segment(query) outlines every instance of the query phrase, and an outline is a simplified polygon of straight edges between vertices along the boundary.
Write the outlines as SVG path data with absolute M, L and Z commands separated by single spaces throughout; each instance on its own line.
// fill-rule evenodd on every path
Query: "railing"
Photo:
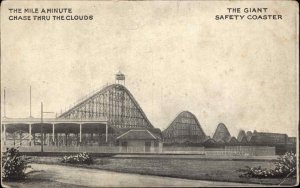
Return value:
M 165 146 L 167 147 L 163 147 L 163 153 L 167 153 L 182 154 L 205 154 L 205 148 L 203 147 L 171 147 Z
M 65 153 L 63 152 L 78 153 L 82 152 L 95 153 L 142 153 L 158 153 L 158 150 L 151 150 L 147 152 L 136 148 L 127 148 L 127 150 L 123 150 L 121 147 L 117 146 L 59 146 L 61 147 L 55 146 L 44 146 L 43 149 L 44 152 L 58 152 Z M 19 151 L 22 152 L 41 152 L 41 146 L 18 146 Z
M 225 146 L 225 148 L 205 148 L 205 155 L 210 156 L 275 156 L 275 147 L 261 146 Z
M 232 153 L 235 154 L 239 154 L 253 156 L 274 156 L 275 154 L 275 147 L 263 146 L 225 146 L 225 151 L 227 155 Z
M 44 152 L 79 152 L 98 153 L 118 153 L 119 151 L 119 147 L 113 146 L 115 147 L 105 146 L 97 146 L 99 147 L 93 146 L 62 146 L 60 147 L 56 146 L 44 146 L 43 148 Z M 28 146 L 26 147 L 19 147 L 19 150 L 22 152 L 40 152 L 41 150 L 41 146 Z
M 157 148 L 151 149 L 150 151 L 146 152 L 139 148 L 131 147 L 123 148 L 120 146 L 48 146 L 44 145 L 44 152 L 78 152 L 101 153 L 151 153 L 174 154 L 199 154 L 207 156 L 217 157 L 221 157 L 225 156 L 230 157 L 240 157 L 263 156 L 275 156 L 275 147 L 255 146 L 231 146 L 224 148 L 213 149 L 209 148 L 199 147 L 163 147 L 163 150 L 161 151 Z M 41 152 L 41 145 L 30 146 L 26 146 L 22 145 L 18 147 L 21 152 Z M 3 146 L 2 150 L 10 146 Z

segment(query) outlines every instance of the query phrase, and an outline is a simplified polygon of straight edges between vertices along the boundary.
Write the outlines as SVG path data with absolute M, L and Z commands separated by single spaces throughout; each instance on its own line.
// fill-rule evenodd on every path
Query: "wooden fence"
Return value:
M 134 150 L 134 152 L 130 150 L 131 151 L 124 151 L 118 146 L 58 146 L 44 146 L 43 149 L 44 152 L 74 152 L 103 153 L 157 153 L 168 154 L 166 153 L 173 154 L 171 153 L 178 154 L 200 154 L 208 156 L 275 156 L 275 147 L 259 146 L 225 146 L 225 148 L 215 148 L 193 147 L 163 147 L 162 152 L 160 152 L 157 150 L 149 152 L 139 152 Z M 19 146 L 18 149 L 22 152 L 41 152 L 41 146 Z M 1 151 L 5 151 L 5 146 L 3 146 Z
M 203 147 L 178 147 L 168 146 L 164 146 L 162 151 L 164 152 L 162 153 L 166 153 L 183 154 L 204 154 L 205 152 L 205 148 Z

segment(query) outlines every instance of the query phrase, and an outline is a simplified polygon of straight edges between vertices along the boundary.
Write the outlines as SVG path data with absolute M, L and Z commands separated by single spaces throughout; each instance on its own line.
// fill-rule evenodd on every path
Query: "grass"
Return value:
M 95 164 L 91 165 L 69 165 L 72 166 L 105 170 L 120 172 L 163 176 L 181 178 L 201 180 L 220 181 L 232 182 L 249 183 L 266 184 L 277 185 L 281 183 L 283 179 L 278 179 L 270 178 L 266 179 L 248 178 L 240 178 L 241 172 L 237 171 L 246 166 L 254 167 L 255 166 L 260 166 L 263 168 L 273 168 L 274 166 L 273 161 L 264 161 L 244 160 L 240 161 L 220 160 L 201 160 L 189 159 L 159 158 L 154 159 L 144 158 L 128 158 L 124 159 L 120 158 L 95 158 Z M 60 164 L 60 157 L 34 157 L 32 161 L 36 163 L 55 164 Z M 294 178 L 288 178 L 282 185 L 296 185 L 296 179 Z
M 10 182 L 2 182 L 1 188 L 2 187 L 21 188 L 29 188 L 27 187 L 34 188 L 42 188 L 40 187 L 47 188 L 62 188 L 60 187 L 69 188 L 84 188 L 86 187 L 71 184 L 56 182 L 58 181 L 53 181 L 46 176 L 45 173 L 42 173 L 37 171 L 35 172 L 30 174 L 26 180 Z

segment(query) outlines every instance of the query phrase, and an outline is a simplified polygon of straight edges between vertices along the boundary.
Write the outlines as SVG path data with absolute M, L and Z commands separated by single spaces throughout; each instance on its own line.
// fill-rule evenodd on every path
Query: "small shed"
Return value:
M 124 133 L 117 137 L 117 141 L 119 142 L 119 150 L 120 152 L 131 153 L 146 153 L 161 152 L 162 150 L 162 143 L 160 142 L 160 138 L 148 130 L 144 129 L 140 130 L 136 130 L 132 129 Z

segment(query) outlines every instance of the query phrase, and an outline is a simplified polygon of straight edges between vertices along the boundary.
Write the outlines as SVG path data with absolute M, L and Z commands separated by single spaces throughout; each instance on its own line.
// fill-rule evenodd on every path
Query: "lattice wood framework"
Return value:
M 163 131 L 163 138 L 165 142 L 170 143 L 182 143 L 186 142 L 199 143 L 203 142 L 206 138 L 206 136 L 200 124 L 195 116 L 191 113 L 187 111 L 183 111 L 174 119 L 167 129 Z
M 152 124 L 150 123 L 145 114 L 137 102 L 132 95 L 123 85 L 117 84 L 112 85 L 108 86 L 103 89 L 84 101 L 78 104 L 58 117 L 58 118 L 73 119 L 89 119 L 106 118 L 110 126 L 114 126 L 116 128 L 153 128 Z

